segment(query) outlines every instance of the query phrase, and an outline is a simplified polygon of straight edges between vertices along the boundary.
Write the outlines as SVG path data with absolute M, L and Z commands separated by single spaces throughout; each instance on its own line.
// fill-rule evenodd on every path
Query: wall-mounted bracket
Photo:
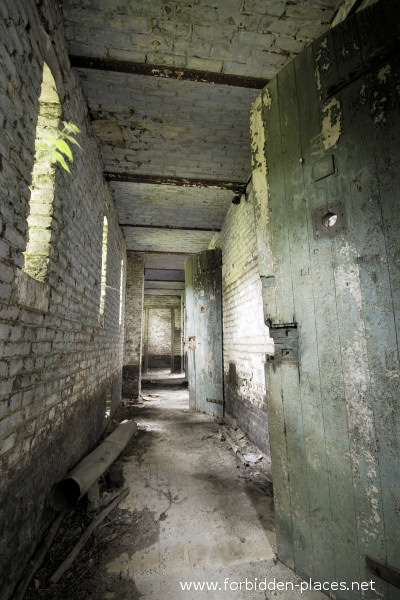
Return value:
M 273 338 L 275 346 L 275 352 L 273 356 L 267 356 L 267 362 L 274 362 L 275 364 L 285 362 L 294 363 L 298 364 L 299 346 L 298 323 L 286 323 L 284 324 L 272 324 L 270 328 L 270 336 Z
M 218 399 L 206 398 L 206 402 L 216 404 L 222 405 L 222 407 L 225 403 L 224 400 Z
M 312 215 L 312 219 L 314 239 L 316 240 L 333 237 L 347 230 L 347 222 L 345 202 L 342 200 L 338 200 L 330 203 L 313 211 Z

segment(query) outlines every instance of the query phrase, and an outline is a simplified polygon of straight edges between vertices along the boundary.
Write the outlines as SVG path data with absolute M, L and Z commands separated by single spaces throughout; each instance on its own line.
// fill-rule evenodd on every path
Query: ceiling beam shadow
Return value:
M 253 89 L 262 89 L 269 83 L 268 79 L 221 73 L 177 67 L 134 62 L 128 61 L 93 57 L 70 55 L 70 62 L 72 67 L 113 72 L 120 72 L 130 74 L 134 74 L 171 79 L 185 80 L 194 82 L 216 84 Z

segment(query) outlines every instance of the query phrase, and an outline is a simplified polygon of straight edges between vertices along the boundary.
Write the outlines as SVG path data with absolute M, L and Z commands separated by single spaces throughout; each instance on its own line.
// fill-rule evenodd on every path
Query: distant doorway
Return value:
M 169 373 L 178 373 L 182 371 L 182 341 L 181 310 L 180 305 L 176 307 L 145 306 L 144 313 L 144 322 L 142 355 L 143 359 L 142 370 L 143 375 L 158 373 L 163 376 Z

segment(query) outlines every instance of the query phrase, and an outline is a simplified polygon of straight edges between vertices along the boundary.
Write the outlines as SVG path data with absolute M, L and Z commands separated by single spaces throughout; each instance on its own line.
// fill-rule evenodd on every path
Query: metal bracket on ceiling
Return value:
M 248 201 L 247 188 L 252 178 L 252 174 L 250 174 L 247 179 L 240 194 L 236 195 L 232 200 L 232 204 L 236 205 L 240 204 L 242 196 L 244 196 L 245 201 Z

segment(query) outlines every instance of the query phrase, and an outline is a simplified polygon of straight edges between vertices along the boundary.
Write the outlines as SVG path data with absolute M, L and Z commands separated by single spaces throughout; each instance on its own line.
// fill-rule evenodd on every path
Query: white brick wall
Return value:
M 0 465 L 3 480 L 0 495 L 0 536 L 2 543 L 0 598 L 8 598 L 26 560 L 32 552 L 46 525 L 43 512 L 51 486 L 96 443 L 106 424 L 105 397 L 111 391 L 114 408 L 120 397 L 123 339 L 119 324 L 121 258 L 125 260 L 125 247 L 108 189 L 104 182 L 99 151 L 91 132 L 83 98 L 74 74 L 70 68 L 56 3 L 50 1 L 41 3 L 39 16 L 35 3 L 22 0 L 3 0 L 0 5 L 0 306 Z M 27 223 L 36 126 L 43 60 L 49 64 L 57 83 L 64 119 L 76 123 L 83 133 L 78 138 L 83 151 L 76 150 L 70 175 L 57 166 L 48 281 L 44 284 L 21 276 L 27 236 Z M 99 321 L 102 231 L 103 218 L 106 214 L 109 223 L 106 296 L 104 322 Z M 47 45 L 43 23 L 50 33 L 54 46 Z
M 240 205 L 232 205 L 229 209 L 221 231 L 212 241 L 212 247 L 222 247 L 223 337 L 223 351 L 225 382 L 225 398 L 227 414 L 237 419 L 238 423 L 252 439 L 262 445 L 261 440 L 268 437 L 265 408 L 266 393 L 264 367 L 266 353 L 273 353 L 273 344 L 264 321 L 261 291 L 261 284 L 258 266 L 253 197 L 250 185 L 246 202 L 243 196 Z M 236 363 L 236 385 L 229 381 L 229 363 Z M 262 418 L 258 419 L 256 411 L 262 411 Z

